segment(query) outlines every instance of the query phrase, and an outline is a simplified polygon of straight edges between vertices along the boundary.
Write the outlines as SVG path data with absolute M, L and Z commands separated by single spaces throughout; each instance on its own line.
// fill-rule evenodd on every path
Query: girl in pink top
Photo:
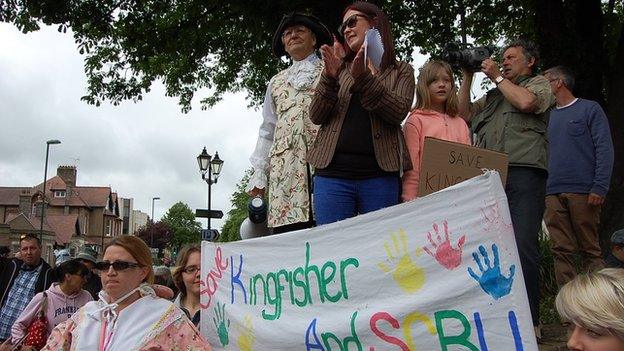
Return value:
M 454 82 L 452 70 L 449 64 L 443 61 L 428 61 L 420 70 L 416 87 L 416 105 L 405 122 L 403 129 L 413 168 L 405 173 L 402 180 L 402 201 L 409 201 L 418 197 L 420 172 L 424 141 L 427 136 L 470 145 L 470 137 L 469 130 L 464 120 L 457 115 L 458 107 L 457 89 Z
M 45 314 L 48 324 L 48 337 L 56 325 L 63 323 L 73 314 L 88 302 L 92 301 L 92 297 L 87 291 L 82 289 L 90 272 L 87 267 L 77 260 L 70 260 L 57 265 L 55 269 L 55 275 L 59 281 L 58 283 L 53 283 L 51 287 L 45 291 L 47 301 Z M 29 326 L 35 319 L 44 299 L 44 292 L 35 295 L 15 322 L 12 328 L 12 339 L 14 344 L 23 338 Z

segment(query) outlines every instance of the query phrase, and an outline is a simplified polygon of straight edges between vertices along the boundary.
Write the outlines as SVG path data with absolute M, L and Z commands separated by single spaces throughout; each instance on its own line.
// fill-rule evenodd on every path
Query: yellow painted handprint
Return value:
M 252 319 L 250 315 L 245 315 L 242 327 L 241 326 L 237 326 L 239 333 L 239 337 L 237 343 L 238 346 L 241 351 L 253 351 L 253 346 L 255 339 L 255 335 L 253 330 Z
M 415 264 L 409 255 L 407 241 L 407 236 L 404 230 L 400 229 L 398 233 L 392 233 L 389 241 L 384 242 L 384 247 L 388 258 L 386 261 L 395 268 L 391 268 L 384 262 L 379 263 L 380 269 L 387 273 L 391 272 L 394 279 L 398 284 L 401 289 L 407 293 L 414 293 L 423 287 L 425 280 L 425 274 L 424 270 Z M 420 256 L 422 249 L 416 248 L 416 256 Z

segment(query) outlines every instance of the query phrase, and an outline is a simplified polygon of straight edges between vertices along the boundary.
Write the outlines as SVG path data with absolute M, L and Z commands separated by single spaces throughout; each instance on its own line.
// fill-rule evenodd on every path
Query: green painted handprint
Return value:
M 217 318 L 213 317 L 213 321 L 217 330 L 218 335 L 221 343 L 225 348 L 229 343 L 228 329 L 230 325 L 230 321 L 228 318 L 226 324 L 225 307 L 225 303 L 221 304 L 217 303 L 217 306 L 213 309 Z
M 388 273 L 392 273 L 393 278 L 400 288 L 407 293 L 414 293 L 421 289 L 425 281 L 425 271 L 414 263 L 408 251 L 407 238 L 405 231 L 401 229 L 398 233 L 391 233 L 391 243 L 385 241 L 384 246 L 388 258 L 386 261 L 394 266 L 393 269 L 383 262 L 378 264 L 382 271 Z M 421 254 L 420 248 L 416 248 L 416 257 Z

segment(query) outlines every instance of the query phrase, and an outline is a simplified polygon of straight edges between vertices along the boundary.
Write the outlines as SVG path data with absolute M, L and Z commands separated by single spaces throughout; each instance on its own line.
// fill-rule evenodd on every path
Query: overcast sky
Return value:
M 31 186 L 43 182 L 46 140 L 59 139 L 63 144 L 51 146 L 48 170 L 48 179 L 55 175 L 58 165 L 77 165 L 78 172 L 77 183 L 84 186 L 111 186 L 121 197 L 134 198 L 134 208 L 151 214 L 151 198 L 157 196 L 162 199 L 156 202 L 154 213 L 157 220 L 177 201 L 186 202 L 192 209 L 206 208 L 207 186 L 201 179 L 196 158 L 205 145 L 210 155 L 217 151 L 225 162 L 219 182 L 212 187 L 212 208 L 227 211 L 230 207 L 229 197 L 249 164 L 248 155 L 252 153 L 261 119 L 259 111 L 246 108 L 245 94 L 230 94 L 212 110 L 202 111 L 197 103 L 189 114 L 182 114 L 175 98 L 166 98 L 162 84 L 156 84 L 140 103 L 124 102 L 119 107 L 105 103 L 98 107 L 91 106 L 79 100 L 86 93 L 86 78 L 83 69 L 83 57 L 78 54 L 72 37 L 69 33 L 61 34 L 53 27 L 25 35 L 9 24 L 0 23 L 0 114 L 0 186 Z M 213 227 L 221 228 L 220 220 L 213 220 Z
M 151 197 L 161 197 L 155 204 L 154 216 L 157 221 L 175 202 L 182 201 L 194 209 L 207 207 L 207 184 L 201 180 L 196 158 L 205 145 L 212 156 L 216 150 L 225 162 L 218 183 L 212 186 L 212 209 L 222 209 L 226 214 L 230 207 L 229 198 L 249 165 L 248 158 L 254 148 L 261 119 L 260 111 L 246 108 L 245 94 L 228 94 L 216 107 L 202 112 L 197 102 L 188 114 L 181 113 L 176 99 L 167 97 L 161 84 L 154 84 L 151 91 L 138 103 L 127 101 L 116 107 L 106 102 L 97 108 L 79 100 L 86 93 L 86 78 L 83 68 L 83 58 L 77 51 L 71 33 L 59 33 L 53 26 L 25 35 L 11 25 L 0 22 L 0 186 L 32 186 L 43 182 L 46 140 L 59 139 L 63 144 L 51 146 L 48 170 L 48 179 L 54 176 L 59 165 L 76 165 L 78 170 L 77 184 L 84 186 L 109 186 L 122 197 L 134 199 L 134 208 L 151 215 Z M 220 228 L 223 220 L 213 220 L 213 228 Z M 413 66 L 419 67 L 425 59 L 419 56 Z M 200 90 L 195 97 L 205 97 Z

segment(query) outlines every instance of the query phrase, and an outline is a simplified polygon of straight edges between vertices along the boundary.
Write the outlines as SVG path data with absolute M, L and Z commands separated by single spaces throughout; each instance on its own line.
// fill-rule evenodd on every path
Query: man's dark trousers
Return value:
M 534 325 L 539 325 L 539 301 L 540 297 L 539 274 L 540 255 L 538 239 L 545 207 L 545 193 L 547 177 L 547 172 L 543 169 L 532 167 L 509 166 L 506 183 L 506 190 L 516 242 L 518 249 Z

